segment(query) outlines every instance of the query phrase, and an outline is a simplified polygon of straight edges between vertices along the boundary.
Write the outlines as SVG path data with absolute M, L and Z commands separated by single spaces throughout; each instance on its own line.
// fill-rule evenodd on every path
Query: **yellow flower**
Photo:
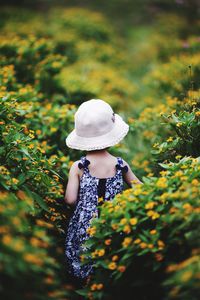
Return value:
M 112 224 L 111 226 L 113 230 L 116 230 L 118 228 L 118 224 Z
M 97 284 L 92 284 L 90 288 L 92 291 L 96 290 L 97 288 Z
M 135 244 L 139 244 L 141 242 L 141 238 L 140 240 L 139 238 L 134 241 Z
M 16 184 L 20 181 L 18 179 L 14 178 L 12 178 L 12 182 L 15 184 Z
M 24 250 L 24 243 L 20 240 L 18 240 L 18 241 L 14 243 L 14 248 L 16 251 L 20 251 Z
M 100 249 L 99 251 L 98 249 L 98 256 L 100 256 L 100 257 L 104 255 L 105 254 L 105 250 L 104 249 Z
M 188 213 L 192 212 L 193 208 L 191 205 L 192 204 L 186 203 L 183 205 L 183 207 L 186 211 Z
M 109 262 L 108 268 L 111 270 L 113 270 L 117 268 L 117 266 L 115 262 L 111 262 L 110 264 Z
M 160 171 L 161 176 L 164 176 L 168 174 L 168 171 L 164 170 L 162 171 Z
M 149 173 L 148 172 L 147 177 L 151 177 L 155 174 L 153 173 Z
M 34 144 L 30 144 L 28 147 L 29 149 L 33 149 L 34 148 Z
M 125 225 L 123 229 L 123 232 L 127 233 L 127 234 L 131 232 L 131 227 L 129 225 Z
M 96 249 L 95 251 L 91 253 L 92 258 L 95 258 L 97 254 L 98 251 Z
M 129 246 L 131 244 L 132 240 L 133 239 L 129 237 L 125 237 L 122 243 L 122 246 L 125 247 Z
M 80 259 L 82 263 L 83 262 L 85 258 L 84 255 L 80 255 Z
M 97 284 L 97 289 L 100 290 L 103 288 L 103 284 L 102 283 L 98 283 L 100 284 Z
M 179 170 L 180 171 L 175 172 L 174 177 L 179 177 L 183 175 L 183 171 Z
M 91 227 L 87 228 L 86 232 L 91 236 L 93 236 L 96 232 L 96 227 L 94 226 L 95 227 Z
M 153 219 L 153 220 L 159 218 L 160 214 L 156 212 L 155 212 L 152 210 L 151 210 L 147 212 L 147 215 Z
M 166 188 L 167 186 L 167 179 L 164 177 L 160 178 L 159 178 L 156 184 L 157 187 L 162 188 Z
M 165 245 L 163 241 L 159 240 L 157 241 L 159 242 L 157 242 L 160 249 L 163 249 Z
M 64 156 L 63 155 L 60 159 L 61 162 L 66 162 L 67 160 L 68 159 Z
M 179 155 L 177 155 L 175 158 L 178 160 L 179 159 L 183 156 Z
M 104 197 L 99 197 L 98 199 L 98 203 L 100 203 L 104 201 L 103 198 Z
M 2 174 L 6 174 L 6 175 L 10 174 L 10 173 L 6 167 L 2 166 L 0 166 L 0 173 Z
M 167 140 L 167 142 L 169 142 L 173 141 L 173 137 L 169 137 Z
M 53 133 L 57 131 L 57 128 L 53 127 L 51 127 L 50 130 L 51 133 Z
M 70 169 L 70 167 L 71 167 L 74 162 L 75 161 L 71 161 L 71 159 L 68 164 Z
M 2 239 L 3 244 L 7 245 L 11 244 L 12 239 L 11 235 L 4 235 Z
M 118 255 L 115 255 L 112 257 L 112 261 L 117 261 L 119 259 Z
M 39 129 L 37 129 L 36 132 L 37 135 L 39 135 L 43 132 Z
M 128 121 L 130 124 L 134 122 L 134 118 L 130 117 L 128 117 Z
M 156 148 L 159 144 L 160 143 L 155 143 L 154 145 L 153 143 L 153 148 Z
M 138 221 L 137 222 L 137 218 L 131 218 L 129 222 L 130 222 L 131 225 L 136 225 Z
M 123 225 L 127 223 L 127 219 L 126 218 L 123 218 L 120 220 L 120 224 Z
M 155 202 L 153 201 L 150 202 L 145 205 L 145 209 L 151 209 L 155 206 Z
M 141 193 L 141 184 L 137 184 L 139 185 L 136 185 L 134 190 L 133 193 L 136 197 L 137 196 Z
M 27 253 L 25 254 L 24 255 L 24 260 L 30 263 L 31 263 L 41 266 L 43 264 L 43 260 L 36 255 L 35 254 Z
M 150 233 L 152 235 L 156 234 L 157 232 L 155 229 L 153 230 L 151 230 Z
M 147 243 L 143 242 L 141 244 L 140 242 L 140 247 L 143 249 L 147 247 Z
M 198 186 L 199 182 L 197 179 L 193 179 L 191 183 L 192 185 L 197 186 Z

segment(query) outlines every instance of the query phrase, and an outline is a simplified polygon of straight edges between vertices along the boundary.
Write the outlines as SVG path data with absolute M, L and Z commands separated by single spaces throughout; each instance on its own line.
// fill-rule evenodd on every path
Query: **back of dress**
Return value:
M 65 252 L 68 268 L 69 273 L 78 278 L 83 279 L 89 276 L 93 269 L 92 265 L 92 261 L 86 265 L 80 266 L 80 260 L 79 253 L 81 248 L 81 244 L 90 237 L 86 231 L 90 224 L 90 220 L 95 216 L 99 217 L 98 203 L 99 193 L 98 195 L 99 186 L 101 179 L 91 175 L 88 166 L 90 162 L 85 156 L 81 156 L 81 161 L 78 166 L 83 169 L 83 173 L 80 180 L 79 192 L 76 207 L 71 218 L 69 223 L 66 237 L 65 248 Z M 123 161 L 121 157 L 117 157 L 116 165 L 116 173 L 113 177 L 103 178 L 106 179 L 104 182 L 105 183 L 103 197 L 104 201 L 109 201 L 113 199 L 116 195 L 122 192 L 124 188 L 123 173 L 128 171 L 128 167 L 126 166 L 123 167 Z

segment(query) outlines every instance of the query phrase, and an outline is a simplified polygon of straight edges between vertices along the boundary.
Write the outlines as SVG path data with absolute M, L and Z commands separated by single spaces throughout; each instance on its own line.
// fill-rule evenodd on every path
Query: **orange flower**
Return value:
M 135 244 L 139 244 L 141 242 L 141 238 L 140 240 L 139 238 L 134 241 Z
M 111 262 L 110 264 L 109 262 L 108 268 L 111 270 L 113 270 L 117 268 L 117 266 L 115 262 Z
M 120 258 L 116 255 L 115 255 L 112 257 L 112 261 L 116 261 Z
M 106 241 L 105 239 L 105 244 L 108 245 L 112 244 L 111 243 L 111 239 L 107 239 Z
M 100 284 L 97 284 L 97 289 L 100 290 L 103 288 L 103 284 L 102 283 L 98 283 Z
M 130 221 L 131 226 L 132 225 L 136 225 L 138 221 L 137 222 L 137 218 L 131 218 Z
M 124 232 L 128 234 L 129 233 L 131 232 L 131 227 L 129 225 L 125 225 L 123 229 Z
M 143 249 L 147 247 L 147 244 L 144 242 L 143 241 L 140 245 L 141 248 Z
M 126 246 L 130 245 L 131 241 L 132 243 L 132 238 L 129 237 L 125 237 L 123 243 L 122 241 L 122 246 L 124 247 L 128 247 Z
M 127 268 L 123 265 L 120 266 L 119 265 L 117 269 L 120 271 L 118 272 L 124 272 L 126 269 Z

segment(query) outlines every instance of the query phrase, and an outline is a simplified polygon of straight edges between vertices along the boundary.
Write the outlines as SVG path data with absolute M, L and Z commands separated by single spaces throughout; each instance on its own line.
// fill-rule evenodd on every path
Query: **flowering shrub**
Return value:
M 200 160 L 189 157 L 185 157 L 178 162 L 166 164 L 158 177 L 143 178 L 144 185 L 136 185 L 134 189 L 128 189 L 121 194 L 116 196 L 112 202 L 106 202 L 99 207 L 102 216 L 98 219 L 94 218 L 88 231 L 92 238 L 87 240 L 84 245 L 89 248 L 86 254 L 82 252 L 82 262 L 87 264 L 87 258 L 89 254 L 94 260 L 95 273 L 86 288 L 78 293 L 94 299 L 103 299 L 103 296 L 116 298 L 127 297 L 131 294 L 137 294 L 137 300 L 146 297 L 150 299 L 169 299 L 176 292 L 179 298 L 184 295 L 185 288 L 181 286 L 174 291 L 173 280 L 176 275 L 178 282 L 183 276 L 183 282 L 187 283 L 186 288 L 191 300 L 196 292 L 197 286 L 191 283 L 197 281 L 198 276 L 193 266 L 195 259 L 199 255 L 198 244 L 199 209 L 198 204 L 200 185 L 199 179 L 200 169 Z M 187 266 L 186 271 L 183 266 Z
M 77 298 L 73 291 L 74 287 L 70 285 L 70 278 L 63 263 L 64 259 L 64 239 L 71 210 L 63 201 L 69 168 L 78 155 L 69 149 L 66 154 L 65 136 L 73 129 L 74 121 L 74 114 L 77 109 L 75 104 L 82 102 L 84 93 L 78 84 L 72 93 L 72 86 L 65 83 L 73 77 L 73 62 L 82 60 L 82 55 L 88 56 L 93 55 L 95 65 L 99 61 L 110 63 L 109 67 L 103 66 L 107 71 L 107 80 L 102 81 L 101 90 L 105 86 L 108 93 L 113 92 L 112 100 L 117 96 L 116 107 L 123 95 L 128 98 L 134 89 L 128 86 L 128 79 L 120 81 L 112 66 L 119 66 L 123 59 L 119 51 L 115 51 L 109 40 L 113 40 L 112 29 L 107 29 L 101 17 L 85 14 L 85 24 L 88 16 L 99 19 L 99 24 L 94 23 L 93 34 L 91 28 L 90 51 L 85 48 L 89 38 L 81 30 L 79 16 L 76 20 L 77 9 L 71 12 L 71 23 L 67 25 L 69 29 L 66 34 L 65 28 L 67 19 L 65 11 L 60 22 L 56 21 L 56 12 L 48 14 L 52 22 L 48 29 L 43 18 L 24 12 L 20 16 L 15 9 L 15 18 L 12 18 L 12 9 L 7 14 L 7 18 L 11 14 L 10 22 L 3 22 L 0 38 L 0 56 L 1 60 L 0 81 L 0 180 L 2 222 L 0 230 L 1 236 L 0 242 L 4 253 L 1 257 L 1 275 L 4 279 L 1 288 L 1 296 L 5 299 L 16 297 L 22 299 L 62 299 L 69 296 Z M 65 73 L 67 69 L 71 72 L 65 77 L 60 77 L 59 72 Z M 24 286 L 25 277 L 29 281 L 30 285 Z M 96 88 L 92 96 L 96 96 L 100 91 Z M 101 53 L 98 43 L 103 45 Z M 96 87 L 100 82 L 101 71 Z M 12 282 L 13 290 L 8 288 Z M 97 34 L 100 38 L 95 40 Z M 80 11 L 83 16 L 85 11 Z M 104 44 L 102 39 L 108 42 Z M 57 34 L 59 29 L 61 34 Z
M 55 53 L 55 48 L 54 43 L 46 38 L 39 38 L 33 35 L 27 35 L 23 37 L 19 36 L 15 34 L 10 34 L 6 39 L 4 35 L 0 37 L 0 50 L 1 66 L 8 66 L 12 67 L 14 72 L 16 85 L 12 86 L 16 89 L 22 87 L 26 89 L 25 84 L 30 84 L 34 87 L 37 92 L 48 94 L 54 93 L 59 91 L 60 87 L 56 81 L 55 76 L 60 70 L 63 66 L 66 60 L 66 57 L 62 56 L 58 53 Z M 2 75 L 6 73 L 6 68 L 4 72 L 2 69 Z M 9 91 L 9 84 L 7 88 Z
M 130 83 L 126 78 L 122 78 L 120 73 L 116 72 L 114 68 L 112 69 L 108 66 L 101 63 L 94 62 L 90 59 L 87 63 L 84 59 L 84 64 L 82 61 L 74 64 L 72 66 L 64 68 L 59 77 L 66 89 L 70 94 L 72 99 L 72 103 L 76 103 L 80 104 L 82 101 L 82 99 L 89 99 L 94 98 L 96 94 L 101 99 L 107 99 L 108 104 L 112 105 L 113 109 L 122 109 L 127 110 L 131 107 L 130 98 L 132 94 L 133 96 L 137 89 L 136 85 Z M 70 76 L 67 75 L 70 73 Z
M 5 192 L 0 192 L 0 209 L 1 213 L 0 230 L 0 234 L 1 256 L 0 260 L 1 270 L 1 295 L 3 299 L 11 299 L 14 297 L 18 299 L 52 299 L 52 297 L 64 297 L 68 296 L 70 287 L 66 284 L 61 285 L 59 276 L 59 266 L 55 257 L 51 256 L 52 247 L 54 250 L 54 256 L 60 256 L 61 248 L 55 246 L 56 240 L 52 239 L 53 233 L 55 230 L 52 224 L 39 218 L 35 219 L 36 211 L 33 204 L 34 199 L 30 197 L 23 191 L 19 189 L 17 193 Z M 1 170 L 4 174 L 7 170 L 1 166 Z
M 150 96 L 145 99 L 149 106 L 131 115 L 128 119 L 131 133 L 130 144 L 132 164 L 140 175 L 148 175 L 142 177 L 144 185 L 134 185 L 119 195 L 111 202 L 106 202 L 99 207 L 102 216 L 98 219 L 94 218 L 88 230 L 90 237 L 85 243 L 87 251 L 81 253 L 82 264 L 87 264 L 89 256 L 93 258 L 94 264 L 94 271 L 87 286 L 76 292 L 90 299 L 130 299 L 130 295 L 136 295 L 137 299 L 196 299 L 198 285 L 199 273 L 199 244 L 197 236 L 199 221 L 199 177 L 200 173 L 199 146 L 199 94 L 193 81 L 198 77 L 198 41 L 197 37 L 188 38 L 189 50 L 182 46 L 182 42 L 177 33 L 172 52 L 167 52 L 166 38 L 160 44 L 156 41 L 158 46 L 154 68 L 147 73 L 143 82 L 148 86 L 147 91 L 155 90 Z M 187 74 L 183 74 L 183 70 L 193 63 Z M 135 140 L 133 149 L 131 145 L 131 138 Z M 184 95 L 179 94 L 184 90 Z M 182 26 L 180 21 L 180 31 Z

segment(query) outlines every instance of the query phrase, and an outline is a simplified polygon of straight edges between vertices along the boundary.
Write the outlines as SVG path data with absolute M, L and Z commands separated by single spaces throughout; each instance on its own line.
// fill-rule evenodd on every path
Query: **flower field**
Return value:
M 1 9 L 0 36 L 0 204 L 1 217 L 0 224 L 0 243 L 1 247 L 0 266 L 1 273 L 0 294 L 2 299 L 65 300 L 69 299 L 76 300 L 82 295 L 84 299 L 105 299 L 168 300 L 172 299 L 189 300 L 199 300 L 200 258 L 199 236 L 200 160 L 200 93 L 199 89 L 200 67 L 200 21 L 194 20 L 193 26 L 189 26 L 187 17 L 171 13 L 159 15 L 150 26 L 145 25 L 134 28 L 125 37 L 121 36 L 109 18 L 99 12 L 79 7 L 49 9 L 46 13 L 9 7 Z M 131 129 L 125 140 L 110 150 L 115 155 L 119 155 L 129 162 L 132 169 L 144 184 L 127 188 L 112 201 L 101 205 L 101 218 L 93 220 L 89 232 L 92 238 L 86 241 L 87 253 L 81 253 L 82 264 L 87 263 L 88 256 L 94 257 L 95 271 L 88 285 L 82 289 L 75 289 L 65 265 L 64 245 L 67 226 L 72 212 L 70 207 L 64 203 L 64 194 L 70 167 L 84 153 L 67 148 L 64 139 L 74 127 L 74 114 L 81 103 L 92 98 L 104 99 L 125 118 Z

